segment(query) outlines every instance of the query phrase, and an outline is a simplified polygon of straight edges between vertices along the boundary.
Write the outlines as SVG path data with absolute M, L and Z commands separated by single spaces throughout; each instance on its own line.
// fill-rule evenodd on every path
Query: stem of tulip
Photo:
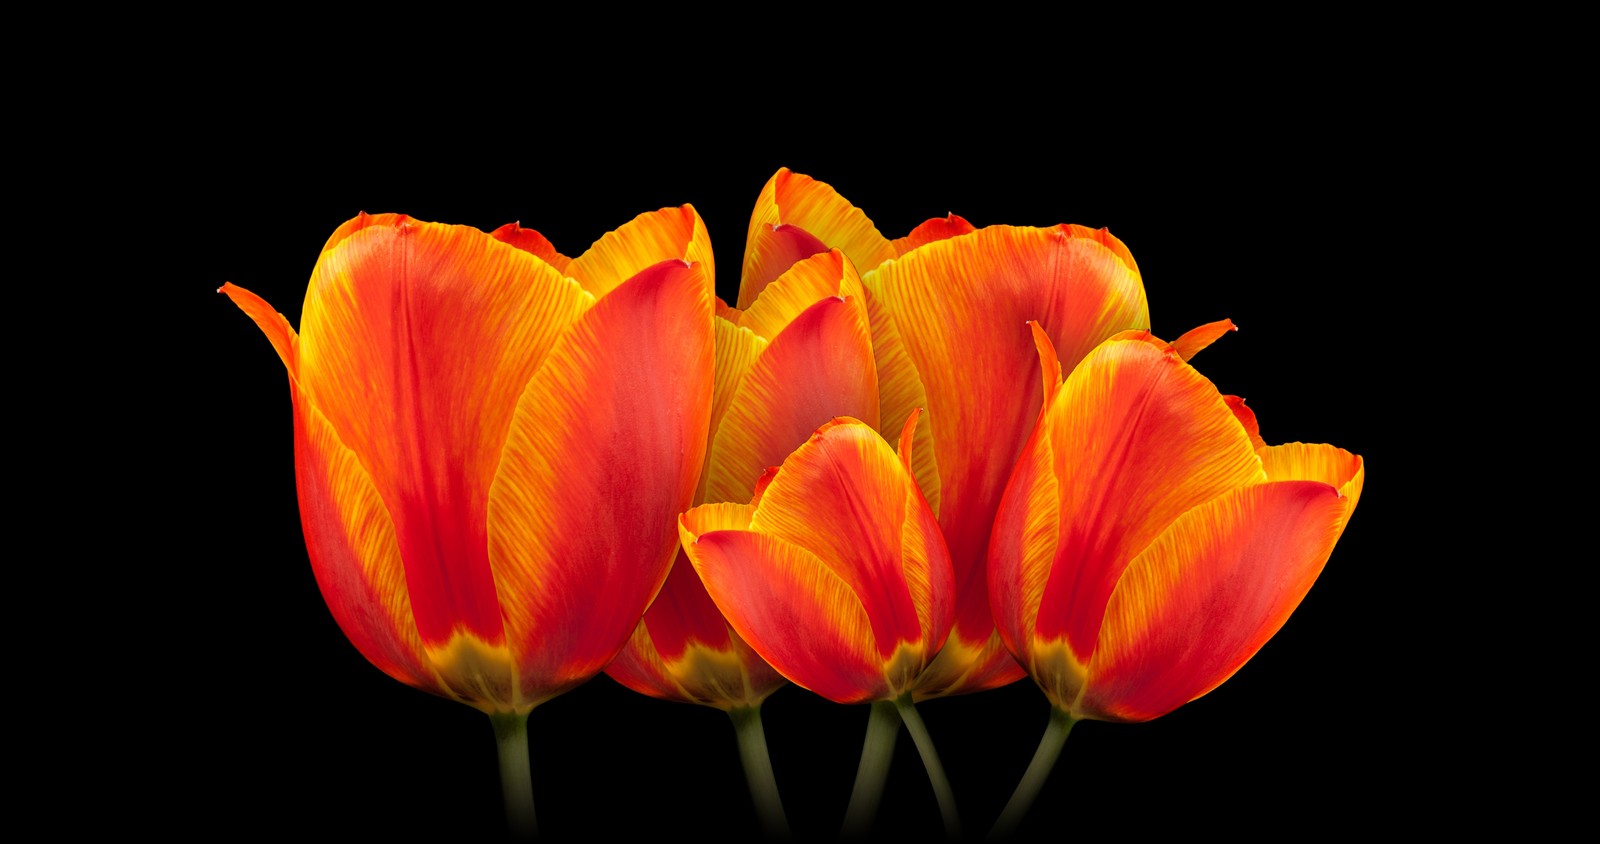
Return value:
M 496 713 L 490 715 L 496 736 L 503 797 L 508 826 L 513 839 L 533 842 L 538 837 L 533 797 L 527 728 L 528 713 Z
M 869 833 L 880 803 L 900 724 L 900 718 L 894 702 L 883 700 L 872 704 L 856 778 L 840 838 L 845 841 L 864 841 Z
M 758 704 L 756 706 L 735 708 L 728 711 L 736 730 L 740 754 L 750 791 L 765 838 L 770 841 L 788 841 L 791 837 L 771 763 Z
M 947 837 L 952 842 L 959 842 L 961 838 L 961 826 L 953 793 L 930 735 L 912 702 L 911 695 L 908 693 L 893 701 L 921 756 L 936 795 Z
M 1056 763 L 1069 733 L 1076 722 L 1068 713 L 1053 706 L 1049 723 L 1033 758 L 1016 790 L 1003 810 L 986 840 L 990 842 L 999 842 L 1007 840 L 1014 834 L 1021 821 L 1025 817 Z

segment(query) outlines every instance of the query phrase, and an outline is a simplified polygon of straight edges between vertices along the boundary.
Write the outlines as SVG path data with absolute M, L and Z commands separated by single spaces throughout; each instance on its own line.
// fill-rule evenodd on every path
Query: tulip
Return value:
M 837 703 L 875 702 L 868 733 L 898 730 L 897 719 L 904 718 L 920 748 L 928 747 L 926 732 L 910 705 L 910 693 L 923 670 L 944 643 L 953 617 L 953 572 L 942 534 L 910 471 L 917 414 L 913 412 L 902 430 L 899 457 L 866 423 L 845 417 L 829 422 L 758 482 L 748 504 L 712 503 L 689 510 L 679 519 L 683 547 L 710 595 L 739 636 L 786 678 Z M 865 803 L 853 798 L 846 835 L 859 834 Z M 929 766 L 942 806 L 953 807 L 941 769 Z M 887 765 L 887 755 L 863 760 L 863 767 Z M 858 785 L 875 778 L 858 776 Z
M 394 679 L 490 713 L 500 740 L 509 821 L 520 833 L 534 832 L 524 724 L 532 708 L 598 674 L 622 646 L 665 579 L 676 542 L 674 519 L 692 500 L 710 413 L 712 366 L 711 255 L 698 214 L 687 206 L 641 215 L 569 262 L 535 232 L 512 225 L 493 232 L 417 221 L 401 215 L 358 216 L 330 236 L 313 271 L 299 334 L 264 301 L 231 283 L 221 289 L 262 328 L 289 372 L 293 405 L 297 491 L 310 560 L 318 585 L 338 625 L 366 658 Z
M 1219 332 L 1216 323 L 1169 345 L 1144 332 L 1125 332 L 1098 346 L 1063 381 L 1052 372 L 1041 381 L 1046 408 L 1006 487 L 988 552 L 990 594 L 1002 641 L 1045 693 L 1054 709 L 1050 730 L 995 833 L 1002 838 L 1017 824 L 1048 773 L 1072 725 L 1082 718 L 1129 723 L 1153 719 L 1209 692 L 1239 670 L 1286 621 L 1324 567 L 1359 498 L 1365 473 L 1361 457 L 1328 445 L 1264 445 L 1253 414 L 1238 399 L 1223 396 L 1185 360 Z M 1035 332 L 1041 359 L 1054 359 L 1047 336 Z
M 1127 247 L 1108 232 L 1071 225 L 1037 228 L 998 226 L 977 229 L 955 213 L 926 221 L 903 238 L 886 240 L 863 213 L 824 183 L 781 168 L 763 190 L 750 225 L 739 302 L 753 301 L 787 261 L 836 246 L 853 261 L 867 290 L 880 392 L 880 419 L 892 425 L 918 407 L 927 413 L 916 434 L 916 477 L 946 536 L 956 573 L 956 621 L 949 642 L 917 683 L 916 700 L 997 688 L 1025 676 L 998 638 L 990 612 L 984 565 L 989 533 L 1004 485 L 1041 409 L 1037 385 L 1041 376 L 1027 321 L 1038 322 L 1054 341 L 1061 367 L 1069 370 L 1098 343 L 1122 330 L 1150 326 L 1140 271 Z

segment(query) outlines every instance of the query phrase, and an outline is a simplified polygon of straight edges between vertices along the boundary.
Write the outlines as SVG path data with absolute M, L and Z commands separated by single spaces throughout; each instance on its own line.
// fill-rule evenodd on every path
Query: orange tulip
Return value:
M 1365 471 L 1360 457 L 1329 445 L 1265 445 L 1243 401 L 1223 395 L 1184 360 L 1219 332 L 1209 325 L 1169 345 L 1143 332 L 1125 332 L 1098 346 L 1064 380 L 1048 368 L 1043 383 L 1046 408 L 1006 488 L 988 553 L 990 593 L 1002 640 L 1050 699 L 1056 714 L 1036 759 L 996 832 L 1014 828 L 1076 720 L 1141 721 L 1158 717 L 1211 691 L 1241 668 L 1284 623 L 1317 578 L 1359 499 Z M 1036 331 L 1040 358 L 1054 360 L 1048 339 Z
M 712 395 L 711 259 L 699 215 L 687 206 L 641 215 L 569 261 L 535 232 L 510 225 L 491 234 L 389 214 L 357 217 L 330 236 L 314 269 L 299 334 L 263 300 L 231 284 L 222 288 L 266 333 L 289 372 L 293 400 L 297 483 L 303 527 L 316 580 L 339 626 L 367 659 L 395 679 L 485 711 L 520 730 L 530 709 L 599 673 L 619 650 L 665 579 L 676 541 L 674 519 L 691 501 L 703 456 Z
M 751 223 L 739 302 L 752 301 L 789 260 L 831 247 L 840 248 L 855 264 L 867 289 L 880 391 L 880 415 L 890 425 L 920 407 L 927 413 L 916 435 L 916 477 L 945 534 L 957 575 L 956 623 L 946 647 L 917 683 L 917 699 L 992 689 L 1024 677 L 994 631 L 984 571 L 989 532 L 1003 487 L 1039 413 L 1038 366 L 1026 321 L 1037 321 L 1055 341 L 1061 365 L 1068 370 L 1097 343 L 1124 329 L 1150 326 L 1142 280 L 1129 250 L 1108 232 L 1070 225 L 1043 228 L 989 227 L 979 230 L 955 214 L 926 221 L 902 239 L 884 239 L 864 213 L 825 184 L 783 168 L 766 185 Z

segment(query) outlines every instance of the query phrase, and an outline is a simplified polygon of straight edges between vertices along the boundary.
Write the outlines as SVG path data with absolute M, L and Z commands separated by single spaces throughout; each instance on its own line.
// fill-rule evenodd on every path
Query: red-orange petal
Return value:
M 1245 401 L 1242 397 L 1231 395 L 1225 395 L 1224 399 L 1230 409 L 1246 432 L 1257 451 L 1268 447 L 1261 435 L 1257 418 L 1253 410 L 1246 406 Z
M 896 255 L 893 245 L 881 235 L 862 211 L 849 203 L 829 185 L 782 167 L 767 183 L 758 197 L 747 234 L 738 306 L 744 309 L 754 302 L 764 288 L 797 260 L 831 248 L 840 248 L 861 273 Z
M 767 467 L 777 465 L 820 426 L 836 415 L 853 415 L 873 425 L 878 422 L 878 387 L 872 354 L 870 329 L 858 301 L 831 296 L 809 307 L 766 346 L 744 374 L 719 421 L 711 442 L 704 501 L 747 500 L 755 481 Z
M 1198 353 L 1228 333 L 1239 330 L 1229 318 L 1198 326 L 1185 333 L 1170 344 L 1185 361 L 1190 360 Z
M 925 244 L 958 236 L 975 231 L 976 227 L 958 215 L 951 213 L 945 217 L 929 219 L 916 227 L 906 237 L 894 239 L 892 243 L 897 255 L 902 255 Z
M 523 227 L 518 223 L 508 223 L 490 233 L 492 237 L 536 256 L 564 274 L 572 259 L 560 253 L 548 239 L 535 230 Z
M 1043 435 L 1049 435 L 1059 496 L 1057 556 L 1040 599 L 1035 633 L 1042 642 L 1066 640 L 1077 661 L 1086 663 L 1094 652 L 1105 605 L 1125 566 L 1181 514 L 1230 490 L 1267 480 L 1247 435 L 1213 385 L 1165 345 L 1128 337 L 1104 342 L 1071 372 L 1041 423 Z
M 229 283 L 224 283 L 217 292 L 223 293 L 251 318 L 266 336 L 293 378 L 297 371 L 295 347 L 298 342 L 297 335 L 284 316 L 253 292 Z
M 667 259 L 676 259 L 699 265 L 706 278 L 714 281 L 714 257 L 706 226 L 692 205 L 686 205 L 643 213 L 604 236 L 566 267 L 566 274 L 575 279 L 589 292 L 600 297 L 647 268 Z
M 603 669 L 623 645 L 666 578 L 676 542 L 676 515 L 689 506 L 702 458 L 710 412 L 713 361 L 711 288 L 699 266 L 671 259 L 647 269 L 607 294 L 563 336 L 521 396 L 488 500 L 488 544 L 509 643 L 521 672 L 521 700 L 534 703 L 569 688 Z
M 1074 711 L 1082 716 L 1113 720 L 1137 721 L 1155 718 L 1210 691 L 1238 670 L 1280 628 L 1310 588 L 1328 558 L 1354 502 L 1326 484 L 1309 480 L 1261 484 L 1229 492 L 1184 514 L 1127 568 L 1108 603 L 1086 686 Z
M 1011 468 L 1038 417 L 1041 405 L 1038 351 L 1026 322 L 1036 320 L 1052 340 L 1066 370 L 1103 339 L 1122 329 L 1148 326 L 1148 312 L 1141 280 L 1121 244 L 1102 232 L 1068 226 L 1037 229 L 993 226 L 959 237 L 927 244 L 862 276 L 871 296 L 888 311 L 925 390 L 940 482 L 938 513 L 955 567 L 959 602 L 954 636 L 976 648 L 988 644 L 993 630 L 983 566 L 994 515 Z
M 398 225 L 367 225 L 350 233 L 325 252 L 315 268 L 305 307 L 297 353 L 299 379 L 306 397 L 323 413 L 343 443 L 357 454 L 393 518 L 418 629 L 425 647 L 446 648 L 462 633 L 493 649 L 504 643 L 500 606 L 488 560 L 486 528 L 489 492 L 516 401 L 556 340 L 593 299 L 542 260 L 469 227 L 432 224 L 402 218 Z

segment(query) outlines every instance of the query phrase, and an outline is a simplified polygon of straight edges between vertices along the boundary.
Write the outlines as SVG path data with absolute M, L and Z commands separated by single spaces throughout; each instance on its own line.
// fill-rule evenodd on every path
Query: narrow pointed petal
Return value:
M 298 339 L 295 332 L 285 317 L 257 295 L 248 290 L 225 282 L 218 291 L 226 295 L 255 322 L 265 335 L 292 376 L 296 373 L 295 349 Z
M 943 646 L 953 620 L 954 606 L 954 573 L 949 561 L 948 550 L 934 515 L 914 483 L 905 485 L 901 548 L 905 579 L 922 634 L 921 639 L 926 653 L 935 653 Z M 907 478 L 911 478 L 915 433 L 921 413 L 919 409 L 910 415 L 902 429 L 899 444 L 899 458 Z
M 1205 324 L 1192 329 L 1181 336 L 1171 344 L 1185 362 L 1190 360 L 1198 353 L 1228 333 L 1238 330 L 1230 318 Z
M 897 255 L 902 255 L 925 244 L 958 236 L 975 231 L 976 227 L 960 216 L 950 212 L 945 218 L 932 218 L 919 225 L 906 236 L 892 241 Z
M 830 297 L 816 303 L 791 322 L 762 352 L 744 375 L 713 436 L 705 501 L 747 500 L 756 478 L 768 467 L 782 463 L 787 455 L 824 423 L 838 414 L 851 414 L 875 426 L 878 422 L 878 386 L 872 355 L 870 329 L 858 301 Z
M 888 661 L 901 643 L 924 645 L 923 625 L 905 581 L 903 556 L 906 499 L 911 483 L 897 456 L 871 428 L 855 420 L 841 419 L 824 426 L 790 454 L 764 490 L 751 521 L 751 529 L 777 538 L 818 557 L 844 582 L 864 606 L 881 658 Z
M 521 692 L 528 704 L 557 693 L 601 670 L 622 646 L 665 579 L 675 547 L 677 514 L 690 505 L 703 455 L 710 412 L 713 362 L 711 289 L 701 269 L 673 259 L 647 269 L 607 294 L 563 336 L 520 397 L 488 503 L 489 557 L 500 589 L 508 641 L 521 669 Z
M 1241 396 L 1225 395 L 1224 400 L 1244 429 L 1258 452 L 1268 447 L 1260 433 L 1257 418 L 1253 410 L 1246 406 L 1245 401 Z
M 1038 229 L 992 226 L 967 235 L 927 244 L 862 276 L 871 296 L 881 299 L 925 388 L 940 480 L 939 517 L 955 566 L 959 602 L 954 637 L 976 648 L 990 642 L 993 631 L 983 564 L 996 508 L 1010 470 L 1038 418 L 1041 407 L 1039 357 L 1027 321 L 1036 320 L 1052 340 L 1064 369 L 1069 369 L 1102 339 L 1126 328 L 1148 326 L 1148 312 L 1141 281 L 1123 246 L 1105 233 L 1069 226 Z
M 738 306 L 744 309 L 755 301 L 763 289 L 797 260 L 833 247 L 841 250 L 862 274 L 896 254 L 893 244 L 882 236 L 862 211 L 849 203 L 829 185 L 782 168 L 770 179 L 758 197 L 748 230 Z
M 719 315 L 714 318 L 715 367 L 712 411 L 710 419 L 710 436 L 714 438 L 743 378 L 768 346 L 768 341 L 742 326 Z M 714 452 L 708 443 L 697 489 L 695 504 L 706 502 L 706 489 L 711 477 L 710 467 Z M 744 496 L 740 493 L 733 496 L 737 500 Z
M 704 585 L 737 633 L 778 671 L 791 681 L 838 703 L 854 703 L 883 697 L 889 691 L 883 661 L 874 639 L 872 621 L 853 589 L 816 555 L 773 536 L 748 531 L 722 530 L 704 534 L 684 546 Z
M 705 277 L 714 280 L 714 261 L 708 231 L 693 205 L 686 205 L 644 213 L 604 236 L 567 266 L 566 274 L 576 279 L 588 291 L 598 298 L 647 268 L 667 259 L 677 259 L 701 266 Z
M 566 274 L 566 269 L 573 259 L 558 252 L 552 243 L 536 230 L 522 227 L 519 223 L 511 223 L 500 227 L 491 233 L 492 237 L 536 256 L 561 273 Z
M 1041 412 L 1050 406 L 1063 380 L 1063 375 L 1060 360 L 1048 335 L 1037 321 L 1030 320 L 1028 323 L 1039 358 L 1042 397 Z
M 541 260 L 469 227 L 431 224 L 403 218 L 394 226 L 369 217 L 366 225 L 345 235 L 324 253 L 315 270 L 305 304 L 296 362 L 304 396 L 328 419 L 340 441 L 354 449 L 393 519 L 419 633 L 428 648 L 452 648 L 460 633 L 492 650 L 504 642 L 499 602 L 488 560 L 485 528 L 489 489 L 518 397 L 556 339 L 593 299 Z
M 296 484 L 307 548 L 319 588 L 338 625 L 363 656 L 388 675 L 409 685 L 448 697 L 452 695 L 435 674 L 424 651 L 413 616 L 394 526 L 377 490 L 355 454 L 343 446 L 326 420 L 296 392 L 294 405 Z
M 1070 374 L 1041 424 L 1051 443 L 1060 500 L 1057 560 L 1040 602 L 1035 633 L 1043 641 L 1066 639 L 1077 661 L 1087 662 L 1095 647 L 1105 605 L 1125 566 L 1183 513 L 1230 490 L 1267 480 L 1246 433 L 1213 385 L 1164 345 L 1127 337 L 1102 344 Z
M 1227 493 L 1184 514 L 1128 567 L 1106 607 L 1105 620 L 1078 711 L 1111 720 L 1139 721 L 1157 717 L 1211 690 L 1235 673 L 1285 622 L 1323 568 L 1354 502 L 1323 482 L 1293 481 L 1257 485 Z
M 992 610 L 998 632 L 1006 647 L 1023 663 L 1030 661 L 1040 603 L 1058 553 L 1062 523 L 1059 511 L 1061 492 L 1055 468 L 1054 440 L 1046 426 L 1053 417 L 1048 415 L 1017 462 L 998 511 L 988 555 L 987 572 Z

